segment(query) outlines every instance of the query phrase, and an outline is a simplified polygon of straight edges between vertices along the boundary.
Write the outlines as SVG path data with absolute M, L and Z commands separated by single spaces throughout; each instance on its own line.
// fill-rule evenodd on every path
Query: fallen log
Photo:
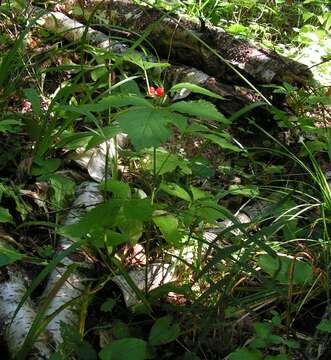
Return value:
M 0 275 L 0 334 L 6 343 L 8 349 L 9 355 L 11 359 L 15 357 L 23 344 L 25 339 L 28 334 L 36 316 L 36 311 L 30 297 L 24 302 L 17 312 L 17 309 L 28 288 L 27 276 L 21 268 L 15 264 L 11 264 L 1 268 Z M 46 334 L 44 331 L 33 345 L 29 358 L 31 360 L 36 360 L 49 359 L 51 352 Z M 8 242 L 13 239 L 0 227 L 0 248 L 12 249 Z
M 252 90 L 234 85 L 224 84 L 213 77 L 195 68 L 182 65 L 178 66 L 170 66 L 165 71 L 165 81 L 173 85 L 180 82 L 187 82 L 204 87 L 225 98 L 224 101 L 218 101 L 218 107 L 227 114 L 231 114 L 239 110 L 246 105 L 253 101 L 259 100 L 257 94 Z M 119 56 L 123 55 L 130 48 L 125 44 L 116 41 L 112 41 L 107 35 L 102 32 L 89 27 L 78 21 L 69 17 L 61 12 L 55 11 L 43 12 L 40 8 L 35 8 L 34 12 L 41 15 L 40 25 L 46 29 L 65 38 L 69 41 L 78 42 L 84 39 L 96 47 L 113 53 Z M 134 54 L 144 59 L 144 54 L 134 50 Z M 182 95 L 174 98 L 174 100 L 186 97 Z M 183 91 L 182 94 L 189 94 Z
M 74 0 L 69 2 L 62 0 L 62 9 L 70 13 L 73 8 L 82 7 L 82 12 L 86 18 L 90 16 L 96 7 L 95 14 L 108 20 L 110 26 L 119 26 L 142 34 L 154 24 L 152 31 L 149 31 L 147 38 L 153 45 L 160 56 L 166 58 L 170 55 L 170 60 L 183 64 L 196 67 L 221 80 L 225 80 L 233 75 L 228 66 L 233 66 L 252 81 L 258 84 L 290 82 L 294 84 L 303 85 L 313 76 L 307 66 L 279 55 L 274 52 L 256 47 L 247 41 L 241 40 L 219 28 L 208 24 L 201 24 L 200 19 L 179 15 L 165 16 L 162 12 L 154 8 L 134 4 L 128 0 L 93 0 L 86 2 Z M 215 54 L 219 54 L 223 60 Z
M 90 182 L 85 182 L 79 186 L 76 193 L 77 197 L 74 202 L 72 208 L 65 221 L 65 225 L 73 224 L 78 222 L 80 218 L 85 212 L 90 210 L 104 199 L 98 189 L 98 184 Z M 67 303 L 80 296 L 84 291 L 86 283 L 86 277 L 78 269 L 73 272 L 58 290 L 52 299 L 46 312 L 46 316 L 50 316 Z M 61 322 L 77 325 L 79 317 L 76 308 L 72 307 L 66 307 L 53 318 L 48 324 L 46 328 L 57 346 L 63 341 L 61 331 Z M 49 294 L 70 265 L 75 264 L 89 268 L 92 264 L 85 259 L 83 262 L 74 260 L 70 258 L 66 258 L 62 261 L 64 266 L 58 266 L 51 274 L 44 293 L 45 298 Z M 72 242 L 66 238 L 62 238 L 59 243 L 58 248 L 58 252 L 62 252 L 70 246 Z M 78 254 L 72 254 L 77 256 Z

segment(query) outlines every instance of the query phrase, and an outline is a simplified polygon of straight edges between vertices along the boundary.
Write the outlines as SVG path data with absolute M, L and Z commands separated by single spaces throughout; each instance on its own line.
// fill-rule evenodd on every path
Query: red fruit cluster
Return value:
M 152 86 L 150 86 L 148 90 L 148 94 L 153 97 L 153 96 L 162 97 L 164 96 L 165 92 L 163 87 L 157 87 L 156 89 Z

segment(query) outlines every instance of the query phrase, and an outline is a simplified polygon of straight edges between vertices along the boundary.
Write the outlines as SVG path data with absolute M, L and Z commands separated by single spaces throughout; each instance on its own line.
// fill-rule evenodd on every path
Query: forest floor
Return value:
M 101 360 L 178 359 L 280 360 L 293 359 L 325 360 L 331 357 L 331 261 L 331 91 L 330 38 L 331 16 L 329 5 L 322 1 L 163 1 L 91 1 L 29 2 L 7 0 L 0 4 L 0 164 L 0 351 L 4 359 Z

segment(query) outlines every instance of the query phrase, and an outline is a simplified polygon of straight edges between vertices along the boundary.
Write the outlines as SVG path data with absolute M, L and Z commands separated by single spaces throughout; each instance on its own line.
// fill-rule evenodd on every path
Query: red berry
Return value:
M 148 94 L 151 96 L 154 96 L 156 91 L 154 87 L 152 86 L 150 86 L 148 90 Z
M 163 97 L 165 92 L 163 87 L 159 87 L 155 90 L 155 94 L 159 97 Z

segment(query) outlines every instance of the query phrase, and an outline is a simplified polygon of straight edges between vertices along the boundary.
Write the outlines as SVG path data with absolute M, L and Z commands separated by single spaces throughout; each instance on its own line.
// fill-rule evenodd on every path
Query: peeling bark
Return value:
M 0 276 L 0 332 L 6 342 L 10 356 L 14 358 L 16 354 L 22 346 L 36 316 L 36 312 L 30 298 L 24 303 L 12 321 L 13 316 L 19 304 L 26 292 L 28 287 L 28 281 L 22 270 L 13 265 L 9 265 L 5 269 L 1 269 Z M 49 359 L 51 351 L 47 343 L 47 337 L 45 333 L 42 333 L 38 340 L 34 344 L 29 359 L 36 360 Z M 0 245 L 4 247 L 10 247 L 4 239 L 9 237 L 0 227 Z
M 72 206 L 72 209 L 69 213 L 65 221 L 65 225 L 77 223 L 82 215 L 87 211 L 91 209 L 104 200 L 98 189 L 98 184 L 90 182 L 86 182 L 81 184 L 77 190 L 77 197 Z M 45 315 L 48 316 L 70 301 L 80 296 L 84 290 L 85 286 L 86 278 L 79 270 L 74 271 L 60 288 L 52 300 Z M 61 322 L 77 325 L 79 317 L 77 308 L 67 307 L 58 314 L 50 321 L 46 327 L 56 345 L 58 345 L 63 341 L 60 330 Z M 86 260 L 79 262 L 66 257 L 62 263 L 66 266 L 58 266 L 52 273 L 49 279 L 45 292 L 45 297 L 54 287 L 54 286 L 64 274 L 68 266 L 75 263 L 88 268 L 92 265 Z M 58 252 L 64 251 L 73 243 L 67 239 L 63 238 L 60 240 Z
M 147 30 L 151 24 L 155 24 L 148 37 L 160 55 L 167 58 L 170 53 L 170 58 L 178 63 L 196 67 L 224 81 L 229 70 L 228 66 L 202 44 L 201 40 L 214 49 L 229 63 L 234 66 L 258 84 L 289 82 L 304 85 L 311 77 L 311 73 L 307 66 L 267 50 L 257 48 L 247 41 L 241 40 L 217 27 L 209 25 L 202 25 L 199 19 L 191 18 L 181 15 L 175 15 L 171 17 L 163 17 L 163 13 L 158 10 L 146 6 L 136 5 L 127 0 L 91 0 L 85 2 L 83 6 L 83 12 L 87 17 L 97 5 L 98 7 L 96 13 L 109 20 L 109 24 L 123 27 L 141 33 Z M 80 6 L 82 1 L 62 2 L 64 10 L 68 12 L 75 6 Z

